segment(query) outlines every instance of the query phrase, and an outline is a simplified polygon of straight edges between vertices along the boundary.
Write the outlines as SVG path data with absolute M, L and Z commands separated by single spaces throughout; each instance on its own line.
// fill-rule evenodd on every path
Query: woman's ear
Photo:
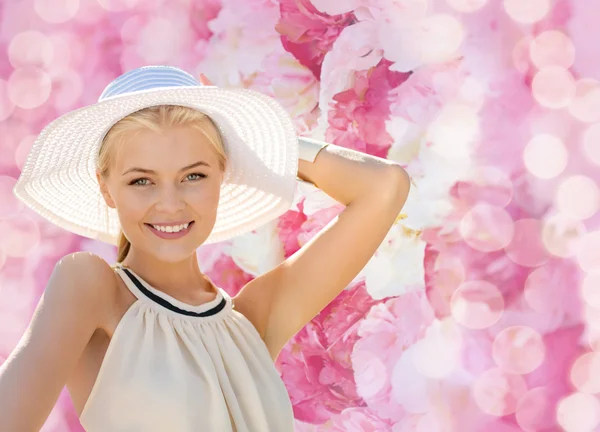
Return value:
M 104 178 L 99 172 L 96 172 L 96 176 L 98 183 L 99 184 L 101 193 L 104 199 L 106 204 L 111 208 L 116 208 L 116 206 L 113 199 L 108 190 L 108 187 Z

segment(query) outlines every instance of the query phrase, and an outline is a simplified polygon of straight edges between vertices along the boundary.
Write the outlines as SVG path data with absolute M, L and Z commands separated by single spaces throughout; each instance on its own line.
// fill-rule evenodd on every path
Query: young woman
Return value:
M 35 142 L 14 191 L 18 197 L 48 220 L 74 233 L 118 245 L 117 263 L 111 265 L 94 254 L 78 252 L 64 257 L 56 265 L 28 329 L 19 344 L 0 369 L 0 431 L 39 431 L 65 384 L 87 432 L 218 431 L 293 431 L 293 412 L 286 390 L 273 363 L 283 346 L 348 285 L 370 259 L 396 219 L 409 193 L 409 177 L 399 165 L 351 150 L 295 136 L 291 120 L 275 100 L 249 89 L 221 89 L 170 66 L 148 66 L 128 72 L 110 83 L 97 103 L 66 114 L 46 127 Z M 233 299 L 200 271 L 195 251 L 202 244 L 224 240 L 254 229 L 282 214 L 291 206 L 297 178 L 314 184 L 347 208 L 307 244 L 281 264 L 245 285 Z

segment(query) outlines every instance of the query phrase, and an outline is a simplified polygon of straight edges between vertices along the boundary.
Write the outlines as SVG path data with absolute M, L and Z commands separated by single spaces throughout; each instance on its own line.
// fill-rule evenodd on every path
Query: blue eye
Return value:
M 129 185 L 140 186 L 144 186 L 147 184 L 140 184 L 139 182 L 144 180 L 148 181 L 148 179 L 144 178 L 138 178 L 140 179 L 136 179 L 128 183 Z
M 205 178 L 208 177 L 204 174 L 200 173 L 193 173 L 188 175 L 188 179 L 191 176 L 197 176 L 201 178 Z
M 191 181 L 199 180 L 199 179 L 208 177 L 205 174 L 201 173 L 192 173 L 185 177 Z M 150 181 L 146 178 L 138 178 L 128 183 L 129 185 L 138 186 L 145 186 L 149 184 L 147 183 L 139 183 L 143 181 L 149 182 Z M 190 176 L 197 176 L 197 178 L 192 178 L 190 179 Z

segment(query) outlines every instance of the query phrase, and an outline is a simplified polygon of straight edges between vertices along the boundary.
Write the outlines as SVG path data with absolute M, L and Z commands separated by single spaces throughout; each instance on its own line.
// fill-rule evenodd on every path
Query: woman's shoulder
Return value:
M 114 271 L 112 266 L 105 260 L 101 257 L 90 252 L 83 251 L 80 251 L 64 255 L 57 263 L 55 268 L 66 276 L 78 281 L 86 281 L 89 285 L 93 286 L 104 283 L 114 280 Z
M 114 271 L 110 264 L 101 257 L 90 252 L 81 251 L 68 254 L 62 257 L 56 264 L 52 277 L 57 281 L 59 285 L 69 286 L 75 295 L 69 297 L 74 301 L 87 301 L 96 302 L 99 307 L 103 304 L 110 304 L 115 293 L 117 285 Z

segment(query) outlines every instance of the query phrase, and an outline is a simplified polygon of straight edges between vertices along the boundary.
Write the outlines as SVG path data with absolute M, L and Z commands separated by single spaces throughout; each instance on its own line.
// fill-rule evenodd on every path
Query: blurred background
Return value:
M 299 431 L 453 432 L 458 431 L 600 431 L 600 190 L 600 3 L 588 0 L 0 0 L 0 364 L 5 360 L 24 332 L 56 261 L 71 252 L 87 249 L 114 263 L 117 251 L 111 246 L 76 236 L 49 223 L 19 203 L 11 192 L 31 145 L 43 127 L 63 113 L 95 102 L 106 85 L 121 73 L 146 64 L 174 65 L 198 77 L 202 72 L 218 86 L 252 88 L 276 98 L 292 116 L 298 133 L 397 161 L 412 175 L 413 186 L 405 208 L 373 259 L 341 295 L 288 343 L 276 363 L 290 394 Z M 199 264 L 214 282 L 233 295 L 247 282 L 290 256 L 341 211 L 341 206 L 313 187 L 299 183 L 296 203 L 279 219 L 235 240 L 199 248 Z M 42 431 L 83 431 L 65 390 Z

